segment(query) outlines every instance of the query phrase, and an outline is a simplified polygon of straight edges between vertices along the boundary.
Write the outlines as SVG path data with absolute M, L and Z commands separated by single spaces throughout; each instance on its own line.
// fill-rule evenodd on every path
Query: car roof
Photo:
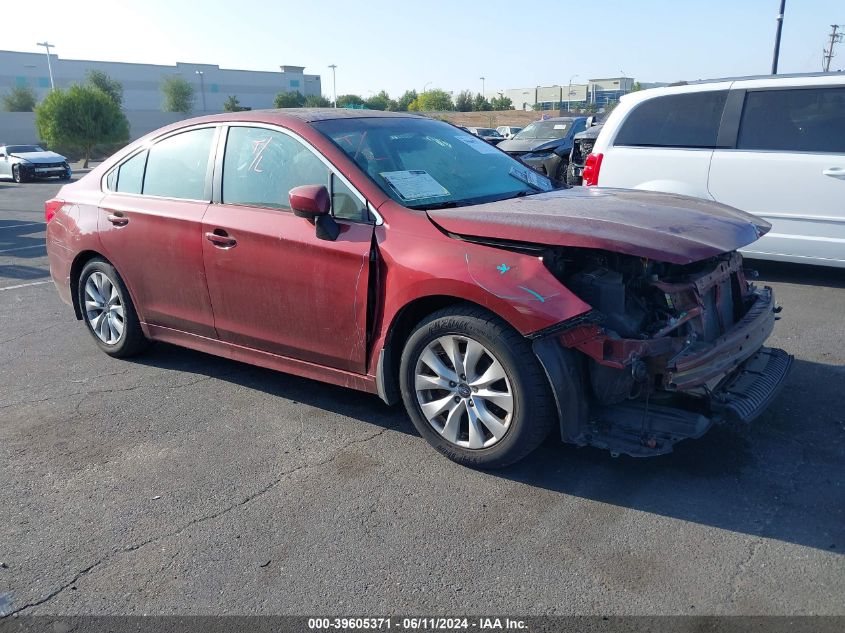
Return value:
M 779 74 L 775 75 L 767 74 L 743 76 L 735 76 L 719 78 L 682 81 L 670 84 L 664 87 L 672 87 L 686 85 L 691 85 L 715 83 L 733 81 L 757 80 L 764 79 L 769 80 L 835 76 L 840 76 L 845 77 L 845 71 L 832 71 L 830 72 L 816 72 Z
M 263 109 L 219 114 L 200 117 L 196 120 L 209 121 L 260 121 L 267 122 L 294 119 L 309 123 L 317 121 L 338 119 L 373 118 L 425 118 L 412 113 L 404 112 L 394 112 L 364 109 L 328 108 L 286 108 L 284 109 Z

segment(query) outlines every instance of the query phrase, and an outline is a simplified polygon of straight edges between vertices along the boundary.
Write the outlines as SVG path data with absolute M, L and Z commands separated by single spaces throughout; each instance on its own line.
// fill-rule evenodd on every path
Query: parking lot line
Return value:
M 25 223 L 8 226 L 4 226 L 0 227 L 0 230 L 4 230 L 25 227 L 29 226 L 42 225 L 46 225 L 46 222 L 33 222 L 29 223 Z
M 15 285 L 12 286 L 0 287 L 0 291 L 11 290 L 18 289 L 30 286 L 42 285 L 44 284 L 51 283 L 53 279 L 49 279 L 45 280 L 28 283 Z
M 0 250 L 0 253 L 4 253 L 24 250 L 36 248 L 46 248 L 46 243 L 42 244 L 33 245 L 29 246 L 19 247 L 8 249 Z

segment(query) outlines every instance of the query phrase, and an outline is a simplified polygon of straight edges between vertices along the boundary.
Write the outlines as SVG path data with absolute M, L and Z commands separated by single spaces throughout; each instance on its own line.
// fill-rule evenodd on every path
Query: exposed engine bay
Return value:
M 666 452 L 679 440 L 702 435 L 714 422 L 752 420 L 765 406 L 790 369 L 792 358 L 782 351 L 762 347 L 772 330 L 777 312 L 771 288 L 757 288 L 749 279 L 740 254 L 733 252 L 687 265 L 669 264 L 612 252 L 560 247 L 543 251 L 544 263 L 560 282 L 595 309 L 590 313 L 564 325 L 556 336 L 565 349 L 581 352 L 575 362 L 583 363 L 578 389 L 586 396 L 588 407 L 575 407 L 581 419 L 572 422 L 573 407 L 561 412 L 564 439 L 638 456 Z

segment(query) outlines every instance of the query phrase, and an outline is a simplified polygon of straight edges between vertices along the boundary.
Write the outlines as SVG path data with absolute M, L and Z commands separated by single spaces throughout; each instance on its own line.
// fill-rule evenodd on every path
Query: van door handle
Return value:
M 822 170 L 823 175 L 839 179 L 845 180 L 845 168 L 841 167 L 835 167 Z
M 121 212 L 117 212 L 107 214 L 107 220 L 116 226 L 124 226 L 129 223 L 129 218 L 125 217 Z
M 230 248 L 235 246 L 237 242 L 222 229 L 215 229 L 214 231 L 205 233 L 205 238 L 215 246 L 222 248 Z

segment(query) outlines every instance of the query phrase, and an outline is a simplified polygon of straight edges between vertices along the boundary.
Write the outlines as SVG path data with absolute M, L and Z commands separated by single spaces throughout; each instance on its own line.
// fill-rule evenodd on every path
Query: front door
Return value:
M 272 128 L 239 126 L 229 128 L 222 169 L 220 202 L 210 206 L 203 220 L 203 253 L 217 331 L 221 340 L 342 370 L 364 373 L 366 360 L 367 294 L 373 226 L 367 222 L 364 200 L 345 185 L 310 148 L 292 136 Z M 342 229 L 336 241 L 318 239 L 312 221 L 295 216 L 288 205 L 288 190 L 304 184 L 325 184 L 332 192 L 333 212 Z

